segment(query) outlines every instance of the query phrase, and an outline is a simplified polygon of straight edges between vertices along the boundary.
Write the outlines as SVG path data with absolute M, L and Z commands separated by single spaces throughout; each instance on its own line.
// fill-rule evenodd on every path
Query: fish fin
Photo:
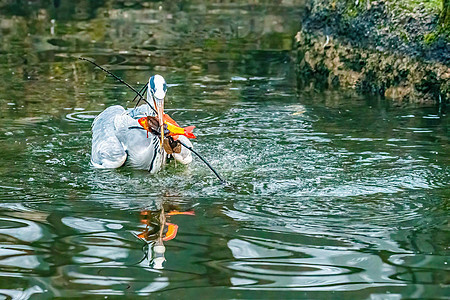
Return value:
M 180 127 L 176 121 L 171 118 L 168 114 L 164 114 L 164 119 L 163 117 L 164 121 L 165 121 L 172 124 L 177 126 Z
M 193 133 L 194 128 L 195 130 L 195 126 L 186 126 L 188 127 L 184 127 L 185 133 L 184 135 L 189 138 L 196 138 L 196 137 Z

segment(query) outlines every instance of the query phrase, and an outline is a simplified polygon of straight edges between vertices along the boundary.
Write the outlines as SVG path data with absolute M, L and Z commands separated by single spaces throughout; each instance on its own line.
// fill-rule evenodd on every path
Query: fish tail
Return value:
M 189 138 L 196 138 L 196 137 L 193 133 L 193 131 L 195 127 L 196 126 L 186 126 L 188 127 L 184 127 L 185 133 L 184 135 Z

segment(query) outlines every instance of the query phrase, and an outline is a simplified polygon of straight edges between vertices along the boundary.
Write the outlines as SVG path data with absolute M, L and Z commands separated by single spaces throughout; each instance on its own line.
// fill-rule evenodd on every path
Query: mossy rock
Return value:
M 299 87 L 304 88 L 311 87 L 317 89 L 335 88 L 339 86 L 346 88 L 353 88 L 361 94 L 374 94 L 393 98 L 404 101 L 419 102 L 427 102 L 431 103 L 450 100 L 449 90 L 450 86 L 450 67 L 435 63 L 428 63 L 411 57 L 356 47 L 335 39 L 311 32 L 303 31 L 297 34 L 298 57 L 298 66 L 297 70 Z

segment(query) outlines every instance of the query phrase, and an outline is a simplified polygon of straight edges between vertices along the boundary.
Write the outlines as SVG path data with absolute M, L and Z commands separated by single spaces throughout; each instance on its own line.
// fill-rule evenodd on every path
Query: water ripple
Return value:
M 75 122 L 92 122 L 95 118 L 100 112 L 98 111 L 75 111 L 75 112 L 67 114 L 66 116 L 66 120 L 68 121 Z

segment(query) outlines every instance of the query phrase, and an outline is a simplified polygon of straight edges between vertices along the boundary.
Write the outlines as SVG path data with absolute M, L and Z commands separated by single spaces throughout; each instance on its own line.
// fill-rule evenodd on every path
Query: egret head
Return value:
M 161 118 L 161 126 L 162 124 L 162 118 L 164 110 L 164 100 L 166 93 L 167 89 L 167 85 L 165 79 L 160 75 L 155 75 L 149 78 L 148 86 L 147 101 L 152 104 L 153 104 L 158 114 L 158 117 Z
M 148 88 L 152 96 L 158 101 L 163 101 L 167 90 L 167 85 L 165 79 L 160 75 L 155 75 L 151 77 L 150 77 L 148 85 L 149 85 Z

